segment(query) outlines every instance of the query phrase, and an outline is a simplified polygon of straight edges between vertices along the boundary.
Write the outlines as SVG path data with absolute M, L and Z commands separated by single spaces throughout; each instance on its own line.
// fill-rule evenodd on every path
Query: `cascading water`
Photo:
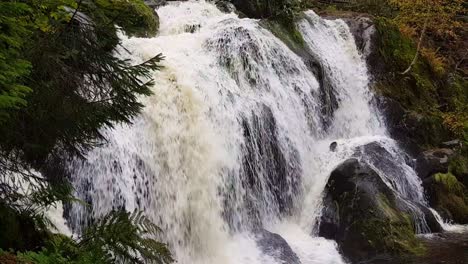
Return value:
M 394 166 L 390 170 L 362 151 L 359 157 L 374 166 L 388 185 L 408 201 L 425 204 L 420 182 L 393 141 L 386 136 L 386 130 L 377 111 L 370 104 L 372 96 L 368 88 L 369 79 L 364 59 L 358 53 L 352 36 L 345 22 L 325 20 L 308 11 L 298 25 L 309 50 L 319 60 L 331 88 L 327 95 L 334 98 L 336 105 L 330 107 L 323 98 L 323 87 L 301 58 L 255 20 L 238 18 L 235 14 L 223 14 L 214 5 L 204 2 L 170 3 L 158 9 L 161 22 L 159 37 L 148 39 L 123 37 L 123 45 L 137 64 L 161 52 L 165 55 L 164 68 L 155 74 L 154 96 L 141 99 L 146 106 L 132 126 L 120 126 L 103 132 L 110 142 L 89 153 L 85 162 L 77 160 L 70 165 L 77 196 L 93 204 L 89 211 L 75 204 L 68 215 L 76 232 L 91 217 L 98 217 L 116 207 L 142 210 L 165 231 L 160 239 L 167 242 L 179 263 L 282 263 L 276 254 L 267 254 L 257 244 L 257 235 L 262 228 L 281 235 L 303 263 L 343 263 L 334 242 L 317 237 L 314 232 L 321 212 L 321 196 L 331 171 L 342 162 L 356 153 L 360 146 L 375 142 L 389 153 Z M 415 218 L 420 219 L 419 231 L 424 232 L 424 218 L 415 206 Z M 322 115 L 324 106 L 331 109 L 329 121 L 325 122 Z M 329 152 L 329 144 L 334 141 L 338 143 L 337 151 Z

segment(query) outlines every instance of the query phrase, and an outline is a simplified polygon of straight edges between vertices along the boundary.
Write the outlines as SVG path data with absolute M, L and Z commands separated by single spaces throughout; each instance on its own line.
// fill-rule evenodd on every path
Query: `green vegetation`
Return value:
M 13 263 L 64 264 L 113 264 L 118 262 L 125 263 L 152 263 L 163 264 L 173 262 L 170 252 L 167 250 L 166 245 L 157 241 L 152 238 L 160 232 L 159 228 L 153 224 L 145 217 L 140 213 L 131 213 L 120 211 L 115 211 L 106 215 L 96 223 L 88 228 L 79 239 L 74 239 L 58 234 L 48 234 L 48 237 L 43 246 L 38 251 L 12 252 L 0 250 L 0 260 L 1 263 L 9 263 L 1 260 L 9 259 Z
M 466 12 L 466 5 L 461 0 L 453 1 L 422 1 L 392 0 L 364 0 L 345 3 L 325 3 L 321 1 L 306 1 L 309 7 L 313 7 L 321 13 L 337 15 L 352 12 L 366 13 L 373 18 L 377 31 L 377 40 L 378 62 L 384 68 L 376 73 L 374 86 L 377 92 L 399 103 L 407 112 L 406 123 L 410 122 L 416 125 L 416 134 L 411 136 L 420 145 L 425 148 L 437 147 L 441 142 L 457 138 L 466 142 L 468 138 L 468 87 L 466 61 L 466 51 L 463 44 L 463 37 L 466 33 L 467 23 L 462 17 Z M 370 67 L 378 69 L 380 65 L 370 65 Z
M 457 223 L 465 224 L 468 223 L 468 191 L 466 187 L 450 172 L 445 174 L 441 173 L 435 174 L 433 177 L 435 182 L 433 187 L 433 203 L 437 211 L 441 212 L 442 215 L 448 219 L 453 219 Z
M 139 213 L 113 212 L 99 220 L 76 240 L 52 234 L 49 230 L 51 224 L 44 215 L 45 210 L 59 201 L 75 202 L 63 163 L 63 157 L 81 156 L 105 139 L 99 131 L 104 127 L 111 127 L 117 123 L 129 123 L 143 106 L 137 98 L 151 94 L 150 88 L 153 84 L 151 77 L 153 71 L 158 70 L 162 56 L 157 54 L 145 62 L 135 65 L 128 61 L 115 56 L 115 49 L 120 43 L 115 24 L 126 34 L 132 36 L 154 36 L 158 28 L 158 17 L 140 0 L 8 0 L 0 2 L 0 138 L 0 242 L 0 262 L 23 263 L 114 263 L 118 260 L 128 263 L 168 263 L 173 261 L 165 245 L 153 239 L 160 230 Z
M 271 32 L 291 49 L 295 52 L 298 53 L 304 48 L 305 42 L 301 34 L 296 27 L 289 27 L 282 23 L 275 20 L 265 20 L 261 22 L 264 27 L 271 31 Z
M 397 209 L 396 205 L 388 199 L 386 195 L 380 193 L 378 196 L 378 207 L 371 211 L 365 214 L 365 216 L 358 220 L 353 224 L 353 229 L 356 229 L 355 232 L 363 235 L 370 245 L 378 252 L 401 256 L 404 255 L 423 255 L 426 249 L 416 237 L 411 218 L 406 214 Z
M 22 84 L 21 80 L 25 78 L 29 73 L 30 69 L 30 63 L 22 57 L 21 50 L 24 44 L 24 39 L 29 33 L 26 23 L 19 18 L 29 13 L 30 11 L 29 7 L 25 4 L 13 2 L 1 2 L 0 5 L 0 126 L 9 116 L 10 111 L 26 105 L 25 95 L 31 90 Z
M 416 237 L 409 216 L 404 219 L 396 221 L 389 221 L 376 218 L 366 219 L 355 223 L 359 228 L 363 236 L 367 238 L 370 245 L 379 252 L 400 256 L 409 255 L 421 255 L 425 253 L 425 248 L 422 244 Z

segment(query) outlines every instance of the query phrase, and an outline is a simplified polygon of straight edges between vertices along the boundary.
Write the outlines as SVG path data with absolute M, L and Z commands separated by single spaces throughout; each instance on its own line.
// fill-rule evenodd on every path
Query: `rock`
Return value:
M 415 170 L 418 175 L 423 181 L 427 178 L 437 173 L 447 173 L 451 159 L 455 154 L 453 150 L 445 148 L 441 148 L 439 149 L 434 149 L 426 151 L 422 153 L 417 157 Z
M 244 14 L 250 18 L 268 18 L 274 15 L 282 12 L 286 6 L 292 6 L 296 0 L 278 0 L 274 1 L 264 0 L 231 0 L 232 4 L 236 7 L 236 9 Z
M 167 3 L 166 2 L 165 0 L 145 0 L 144 2 L 151 10 L 153 14 L 154 18 L 154 23 L 156 28 L 154 34 L 149 34 L 149 36 L 151 36 L 155 35 L 158 30 L 159 30 L 160 20 L 159 16 L 156 10 L 158 7 L 163 6 Z
M 444 147 L 451 148 L 455 148 L 461 146 L 462 142 L 461 144 L 460 140 L 456 139 L 455 140 L 447 141 L 442 143 L 441 145 Z
M 185 32 L 190 33 L 194 33 L 200 30 L 201 26 L 200 24 L 193 24 L 191 25 L 185 25 L 184 30 Z
M 468 189 L 461 183 L 458 180 L 452 173 L 437 173 L 431 177 L 427 178 L 424 183 L 425 190 L 430 204 L 442 217 L 446 221 L 454 222 L 460 224 L 468 224 Z
M 391 137 L 396 140 L 401 148 L 405 150 L 405 152 L 414 157 L 418 156 L 422 151 L 419 146 L 419 142 L 416 141 L 414 136 L 414 129 L 418 127 L 415 123 L 419 122 L 413 118 L 408 117 L 408 115 L 404 108 L 396 101 L 387 97 L 383 96 L 376 96 L 374 99 L 374 103 L 384 116 L 384 120 Z
M 295 253 L 288 244 L 286 240 L 279 235 L 268 231 L 263 229 L 261 229 L 257 234 L 256 239 L 257 237 L 257 244 L 262 250 L 266 254 L 271 256 L 280 261 L 280 263 L 295 264 L 299 264 L 301 263 L 299 259 Z
M 319 233 L 326 238 L 336 240 L 342 252 L 350 261 L 355 262 L 366 260 L 381 255 L 415 254 L 419 254 L 424 250 L 417 240 L 410 215 L 399 207 L 404 204 L 382 180 L 379 175 L 366 164 L 360 162 L 356 159 L 349 159 L 334 170 L 329 179 L 325 190 L 324 203 Z
M 215 2 L 216 7 L 221 11 L 225 13 L 231 13 L 236 12 L 236 8 L 231 2 L 224 0 L 220 0 Z
M 375 27 L 374 23 L 371 18 L 363 15 L 357 15 L 352 17 L 347 17 L 343 19 L 348 25 L 350 30 L 353 35 L 355 39 L 356 45 L 360 52 L 367 58 L 371 55 L 372 49 L 372 43 L 374 36 L 375 31 Z
M 337 147 L 337 142 L 332 142 L 329 147 L 330 149 L 330 151 L 335 152 Z
M 251 18 L 265 18 L 270 16 L 271 14 L 268 8 L 266 0 L 258 0 L 260 1 L 252 0 L 231 0 L 232 4 L 236 7 L 236 9 L 243 13 L 247 16 Z
M 149 7 L 153 9 L 153 10 L 161 6 L 167 5 L 165 4 L 168 3 L 164 0 L 144 0 L 144 3 Z

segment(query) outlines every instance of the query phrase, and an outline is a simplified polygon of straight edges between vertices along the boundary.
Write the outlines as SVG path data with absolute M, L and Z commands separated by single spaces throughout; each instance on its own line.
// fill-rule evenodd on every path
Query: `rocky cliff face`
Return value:
M 411 78 L 415 76 L 397 76 L 390 62 L 395 62 L 395 58 L 384 58 L 392 55 L 394 51 L 385 50 L 389 48 L 386 42 L 391 41 L 399 42 L 403 36 L 397 36 L 391 39 L 385 34 L 400 34 L 393 29 L 388 32 L 384 31 L 385 27 L 390 27 L 387 22 L 383 22 L 366 15 L 347 12 L 340 15 L 335 15 L 329 17 L 342 17 L 348 24 L 362 53 L 365 57 L 373 77 L 373 86 L 377 95 L 375 99 L 375 103 L 383 114 L 390 133 L 415 161 L 411 163 L 424 184 L 425 190 L 430 203 L 447 221 L 454 221 L 458 223 L 467 223 L 468 211 L 468 193 L 465 186 L 468 181 L 468 173 L 467 146 L 446 128 L 440 119 L 429 113 L 422 111 L 416 111 L 407 103 L 400 100 L 400 90 L 391 82 L 398 78 Z M 408 93 L 408 98 L 416 104 L 421 99 Z M 414 89 L 409 81 L 402 89 L 410 90 Z M 446 185 L 459 186 L 454 189 Z M 423 78 L 427 78 L 423 75 L 417 75 Z M 397 85 L 405 85 L 404 82 Z

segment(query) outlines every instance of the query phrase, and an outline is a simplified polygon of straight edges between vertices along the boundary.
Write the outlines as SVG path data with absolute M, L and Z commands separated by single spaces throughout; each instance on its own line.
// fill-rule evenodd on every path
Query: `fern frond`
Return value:
M 124 211 L 112 211 L 87 229 L 83 235 L 79 244 L 83 252 L 87 252 L 87 260 L 91 256 L 96 263 L 150 263 L 165 264 L 174 262 L 166 244 L 157 241 L 153 238 L 162 230 L 154 224 L 140 211 L 136 211 L 132 213 Z

